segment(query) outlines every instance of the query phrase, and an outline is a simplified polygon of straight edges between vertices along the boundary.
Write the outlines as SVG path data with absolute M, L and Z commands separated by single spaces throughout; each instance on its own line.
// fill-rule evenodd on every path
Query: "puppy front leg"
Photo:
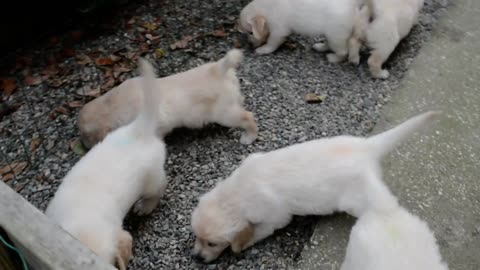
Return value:
M 144 180 L 145 182 L 144 184 L 142 198 L 138 201 L 136 203 L 133 210 L 137 215 L 147 215 L 151 213 L 156 207 L 163 196 L 165 192 L 167 186 L 167 182 L 165 173 L 162 167 L 158 171 L 148 174 Z
M 284 42 L 287 35 L 283 34 L 277 33 L 272 32 L 269 37 L 266 44 L 256 49 L 256 53 L 260 55 L 268 54 L 273 52 Z
M 240 139 L 241 144 L 250 144 L 254 142 L 258 135 L 258 129 L 253 112 L 247 111 L 240 107 L 233 107 L 226 112 L 222 112 L 218 117 L 217 123 L 229 127 L 239 127 L 245 130 Z
M 259 224 L 255 225 L 253 238 L 244 246 L 243 250 L 244 250 L 250 247 L 256 243 L 266 238 L 274 233 L 275 227 L 268 223 L 261 223 L 263 224 Z

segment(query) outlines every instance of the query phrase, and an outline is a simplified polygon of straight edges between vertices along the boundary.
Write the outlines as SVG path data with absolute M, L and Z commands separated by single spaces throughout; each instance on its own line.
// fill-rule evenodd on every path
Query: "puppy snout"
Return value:
M 204 263 L 205 261 L 204 259 L 200 254 L 196 253 L 193 252 L 192 254 L 193 260 L 197 262 Z

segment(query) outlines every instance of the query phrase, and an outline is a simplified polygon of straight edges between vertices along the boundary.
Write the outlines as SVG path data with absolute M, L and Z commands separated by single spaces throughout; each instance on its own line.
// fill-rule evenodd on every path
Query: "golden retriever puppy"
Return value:
M 209 123 L 216 123 L 229 127 L 238 127 L 245 130 L 240 140 L 243 144 L 250 144 L 256 139 L 258 130 L 253 113 L 246 110 L 243 106 L 244 99 L 240 91 L 240 85 L 235 71 L 242 59 L 242 54 L 240 50 L 235 49 L 228 52 L 226 56 L 217 62 L 208 63 L 182 73 L 163 78 L 157 78 L 154 84 L 153 91 L 162 91 L 161 99 L 155 100 L 157 108 L 159 133 L 162 137 L 175 128 L 180 127 L 199 128 Z M 82 142 L 88 147 L 91 147 L 100 141 L 110 132 L 132 121 L 142 105 L 143 95 L 141 89 L 141 78 L 132 78 L 124 82 L 104 95 L 86 104 L 79 113 L 78 125 Z
M 157 105 L 156 100 L 162 97 L 162 91 L 157 88 L 153 67 L 146 60 L 141 60 L 142 77 L 139 78 L 139 86 L 144 92 L 145 100 L 139 114 L 133 122 L 110 133 L 105 139 L 90 150 L 66 175 L 46 210 L 46 215 L 98 255 L 121 269 L 125 269 L 132 255 L 132 236 L 122 228 L 123 219 L 134 204 L 134 212 L 140 215 L 148 214 L 154 210 L 165 191 L 167 184 L 166 177 L 163 166 L 165 159 L 166 151 L 164 142 L 157 136 L 156 131 L 158 120 Z
M 424 270 L 448 270 L 448 266 L 443 261 L 434 235 L 426 222 L 399 206 L 389 209 L 385 209 L 385 211 L 370 211 L 363 215 L 358 219 L 351 232 L 344 262 L 342 263 L 341 270 Z
M 240 32 L 250 33 L 250 41 L 255 46 L 264 45 L 256 49 L 256 53 L 261 54 L 268 54 L 274 52 L 284 41 L 286 37 L 293 33 L 314 37 L 325 36 L 328 43 L 316 43 L 313 48 L 318 51 L 324 52 L 330 49 L 334 52 L 327 55 L 329 62 L 339 62 L 344 60 L 348 54 L 348 40 L 352 32 L 359 5 L 358 0 L 252 0 L 241 12 L 238 28 Z
M 368 62 L 370 72 L 374 78 L 378 78 L 385 79 L 389 77 L 389 72 L 381 67 L 394 50 L 400 41 L 408 35 L 418 18 L 420 11 L 424 4 L 424 0 L 365 0 L 367 5 L 362 8 L 362 10 L 357 18 L 355 31 L 349 41 L 349 61 L 357 65 L 360 59 L 359 53 L 362 43 L 372 49 Z
M 229 245 L 234 252 L 239 252 L 270 235 L 276 230 L 285 226 L 289 223 L 293 215 L 322 215 L 331 214 L 336 211 L 344 211 L 359 218 L 366 210 L 391 208 L 398 203 L 382 180 L 380 163 L 381 157 L 387 154 L 411 133 L 426 125 L 438 112 L 428 112 L 412 118 L 389 131 L 368 138 L 349 136 L 343 136 L 314 140 L 269 152 L 250 155 L 242 163 L 227 179 L 217 184 L 215 188 L 200 197 L 199 202 L 192 214 L 191 225 L 196 238 L 193 254 L 208 262 L 218 257 Z

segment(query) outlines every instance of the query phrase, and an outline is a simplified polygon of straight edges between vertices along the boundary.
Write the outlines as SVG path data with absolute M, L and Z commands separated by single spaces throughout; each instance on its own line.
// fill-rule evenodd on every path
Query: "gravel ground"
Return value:
M 170 75 L 219 58 L 233 46 L 244 47 L 246 57 L 238 72 L 248 108 L 255 112 L 260 130 L 259 139 L 253 145 L 245 146 L 239 143 L 240 130 L 212 125 L 200 130 L 179 129 L 167 137 L 168 151 L 167 169 L 169 182 L 166 196 L 153 214 L 144 218 L 128 216 L 126 226 L 134 236 L 134 257 L 129 269 L 286 269 L 295 264 L 312 232 L 316 217 L 298 217 L 286 228 L 240 255 L 234 256 L 229 251 L 213 264 L 205 265 L 194 262 L 189 255 L 194 240 L 189 225 L 190 214 L 198 196 L 212 188 L 214 184 L 229 175 L 244 157 L 253 152 L 271 150 L 312 139 L 342 134 L 364 135 L 371 130 L 382 106 L 398 86 L 403 75 L 423 42 L 429 38 L 431 29 L 448 4 L 448 0 L 427 0 L 418 25 L 396 51 L 387 64 L 391 77 L 386 81 L 370 79 L 364 56 L 360 67 L 327 63 L 325 55 L 311 51 L 312 40 L 294 36 L 274 54 L 266 56 L 255 56 L 243 37 L 232 29 L 240 10 L 248 1 L 220 0 L 214 1 L 162 0 L 158 1 L 137 1 L 126 6 L 124 10 L 111 12 L 91 19 L 94 23 L 83 22 L 73 32 L 63 33 L 44 42 L 33 44 L 31 50 L 19 52 L 16 70 L 3 70 L 0 77 L 16 79 L 17 89 L 4 105 L 20 107 L 3 118 L 0 123 L 1 169 L 8 163 L 17 163 L 16 176 L 12 177 L 2 169 L 3 180 L 43 211 L 63 176 L 81 156 L 75 141 L 78 135 L 75 124 L 79 107 L 91 98 L 84 93 L 95 95 L 136 74 L 133 66 L 139 54 L 145 55 L 156 64 L 160 76 Z M 312 92 L 327 96 L 322 104 L 305 104 L 304 95 Z M 176 41 L 191 38 L 183 48 L 170 48 Z M 23 169 L 24 161 L 29 161 L 28 166 Z

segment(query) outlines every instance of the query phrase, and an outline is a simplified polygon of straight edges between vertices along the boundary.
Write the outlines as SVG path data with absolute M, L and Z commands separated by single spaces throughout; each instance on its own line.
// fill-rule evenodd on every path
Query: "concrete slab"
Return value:
M 431 109 L 441 109 L 445 114 L 442 119 L 424 132 L 415 136 L 387 158 L 384 163 L 385 180 L 388 185 L 399 198 L 401 204 L 428 222 L 437 237 L 442 254 L 452 270 L 465 270 L 480 269 L 480 178 L 480 72 L 480 1 L 472 0 L 457 0 L 448 10 L 439 23 L 430 42 L 425 44 L 405 78 L 403 85 L 392 98 L 392 102 L 383 109 L 383 116 L 372 133 L 377 133 L 401 122 L 413 115 Z M 308 270 L 313 269 L 338 269 L 343 259 L 350 229 L 355 219 L 341 215 L 321 219 L 308 246 L 303 251 L 302 260 L 295 268 Z

